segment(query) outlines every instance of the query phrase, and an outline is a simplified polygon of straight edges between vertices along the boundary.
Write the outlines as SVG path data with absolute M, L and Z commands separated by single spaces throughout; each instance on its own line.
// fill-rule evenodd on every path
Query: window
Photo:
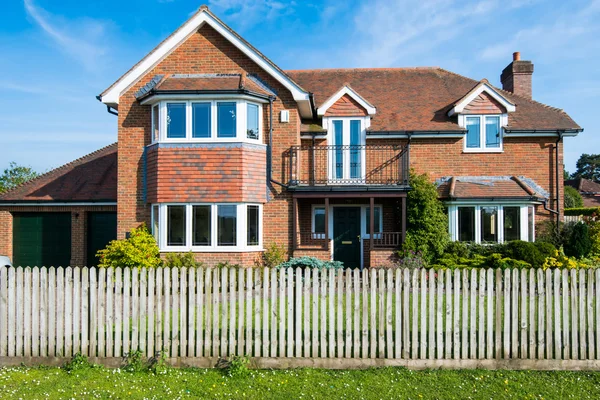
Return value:
M 467 131 L 464 149 L 466 151 L 502 151 L 502 141 L 501 116 L 497 115 L 488 115 L 484 116 L 464 116 L 464 124 Z
M 452 240 L 480 243 L 506 242 L 516 240 L 534 241 L 534 226 L 533 222 L 535 211 L 534 207 L 529 205 L 521 205 L 484 204 L 480 205 L 449 205 L 449 228 Z
M 194 251 L 198 252 L 223 251 L 251 251 L 259 250 L 262 246 L 262 204 L 157 204 L 152 206 L 152 227 L 161 251 Z
M 382 232 L 381 226 L 382 220 L 382 210 L 380 206 L 375 206 L 374 209 L 374 233 L 378 234 Z M 366 207 L 366 212 L 365 210 L 366 218 L 366 234 L 370 236 L 370 207 Z
M 167 103 L 167 138 L 186 138 L 186 103 Z
M 324 238 L 325 232 L 326 231 L 325 226 L 326 222 L 325 219 L 325 207 L 313 207 L 313 224 L 312 233 L 315 238 Z
M 241 141 L 256 143 L 262 139 L 262 105 L 245 100 L 238 100 L 224 101 L 209 100 L 203 101 L 182 101 L 172 102 L 164 101 L 152 106 L 151 137 L 154 143 L 163 141 L 172 142 L 226 142 Z
M 329 177 L 337 183 L 354 183 L 365 179 L 365 148 L 364 148 L 366 137 L 365 127 L 367 123 L 365 119 L 347 118 L 336 118 L 328 122 L 329 130 L 328 142 L 332 147 L 328 156 L 329 160 Z

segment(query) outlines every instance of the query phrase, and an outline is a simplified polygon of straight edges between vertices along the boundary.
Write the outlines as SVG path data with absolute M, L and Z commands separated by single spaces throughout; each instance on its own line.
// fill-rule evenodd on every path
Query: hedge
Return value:
M 581 215 L 585 216 L 589 216 L 595 213 L 599 215 L 600 215 L 600 207 L 583 207 L 581 208 L 566 208 L 565 211 L 565 215 L 568 216 L 577 216 Z

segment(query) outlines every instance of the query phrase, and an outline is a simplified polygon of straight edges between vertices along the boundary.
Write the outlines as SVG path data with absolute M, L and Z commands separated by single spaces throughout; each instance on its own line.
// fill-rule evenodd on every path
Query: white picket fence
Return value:
M 288 358 L 447 360 L 529 359 L 540 360 L 600 360 L 600 270 L 400 270 L 341 270 L 337 271 L 254 269 L 180 269 L 12 268 L 0 267 L 0 361 L 17 357 L 69 357 L 78 352 L 93 357 L 120 357 L 137 348 L 150 357 L 161 351 L 169 358 L 228 357 L 232 355 L 249 355 L 253 357 Z

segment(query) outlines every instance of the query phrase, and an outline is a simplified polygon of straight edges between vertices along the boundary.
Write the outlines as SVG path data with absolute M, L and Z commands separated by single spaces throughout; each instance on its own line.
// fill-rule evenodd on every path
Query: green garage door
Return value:
M 117 217 L 116 212 L 90 212 L 88 215 L 87 253 L 87 266 L 96 266 L 98 262 L 96 255 L 97 251 L 105 248 L 109 242 L 116 239 L 117 233 Z
M 15 266 L 69 266 L 71 258 L 71 213 L 47 212 L 35 213 L 13 213 L 13 254 Z

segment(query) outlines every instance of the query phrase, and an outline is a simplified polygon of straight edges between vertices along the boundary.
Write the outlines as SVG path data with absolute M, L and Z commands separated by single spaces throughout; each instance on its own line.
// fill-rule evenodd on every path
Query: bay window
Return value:
M 465 140 L 464 149 L 465 152 L 482 152 L 480 151 L 497 152 L 502 151 L 502 126 L 505 125 L 506 117 L 503 115 L 463 115 L 462 124 L 467 131 Z
M 194 251 L 198 252 L 219 251 L 245 251 L 260 250 L 262 246 L 262 205 L 241 203 L 235 204 L 157 204 L 152 206 L 152 227 L 154 235 L 161 251 Z
M 535 211 L 534 206 L 522 204 L 450 204 L 448 208 L 449 212 L 449 230 L 452 240 L 465 242 L 486 243 L 504 242 L 516 240 L 535 241 L 534 215 Z

